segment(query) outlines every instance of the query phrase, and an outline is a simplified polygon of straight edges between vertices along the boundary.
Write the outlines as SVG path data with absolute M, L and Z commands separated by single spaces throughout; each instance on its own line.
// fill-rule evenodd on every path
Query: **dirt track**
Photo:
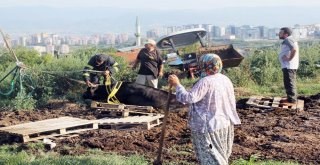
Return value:
M 296 161 L 305 164 L 320 164 L 320 93 L 310 97 L 301 97 L 305 102 L 305 110 L 297 113 L 292 111 L 284 110 L 279 110 L 264 112 L 257 109 L 237 109 L 243 124 L 235 128 L 235 139 L 232 156 L 232 160 L 240 158 L 247 158 L 254 154 L 259 154 L 261 159 L 269 159 L 287 161 Z M 79 136 L 64 139 L 57 142 L 58 146 L 54 149 L 62 154 L 71 154 L 71 155 L 84 153 L 89 148 L 98 148 L 110 152 L 116 152 L 125 155 L 134 153 L 141 154 L 153 160 L 156 156 L 161 127 L 158 127 L 149 131 L 112 131 L 102 129 L 83 133 Z M 94 119 L 98 117 L 94 111 L 90 111 L 84 106 L 80 107 L 76 104 L 60 101 L 52 101 L 45 109 L 30 111 L 8 112 L 4 111 L 0 112 L 0 126 L 7 126 L 32 121 L 47 119 L 65 115 L 87 119 Z M 164 159 L 167 161 L 176 161 L 192 162 L 196 163 L 196 159 L 192 149 L 192 144 L 190 138 L 190 131 L 187 127 L 187 111 L 186 109 L 170 115 L 168 129 L 168 133 L 165 142 Z M 6 144 L 11 142 L 0 137 L 0 144 Z M 66 149 L 65 145 L 71 146 L 71 149 Z

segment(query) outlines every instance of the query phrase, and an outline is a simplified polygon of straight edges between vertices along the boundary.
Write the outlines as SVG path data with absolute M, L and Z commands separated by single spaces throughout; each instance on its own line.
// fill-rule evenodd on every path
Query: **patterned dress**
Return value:
M 241 123 L 236 111 L 236 104 L 233 85 L 228 77 L 217 72 L 216 74 L 207 76 L 199 80 L 193 87 L 191 91 L 187 92 L 181 84 L 176 87 L 176 96 L 178 101 L 186 104 L 190 104 L 189 119 L 189 124 L 192 134 L 192 140 L 197 157 L 199 161 L 202 165 L 211 164 L 228 164 L 228 158 L 230 157 L 231 153 L 234 135 L 234 125 Z

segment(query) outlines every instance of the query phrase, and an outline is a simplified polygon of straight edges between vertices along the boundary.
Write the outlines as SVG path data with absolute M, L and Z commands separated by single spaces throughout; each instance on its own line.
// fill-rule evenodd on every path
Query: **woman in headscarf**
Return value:
M 199 162 L 203 165 L 212 165 L 216 164 L 223 165 L 228 165 L 228 159 L 231 154 L 234 136 L 234 126 L 241 123 L 236 111 L 236 103 L 233 85 L 229 78 L 220 73 L 222 69 L 222 62 L 219 56 L 215 54 L 205 54 L 200 60 L 200 66 L 202 70 L 201 75 L 201 79 L 192 87 L 191 91 L 187 91 L 181 84 L 177 76 L 173 75 L 169 76 L 169 85 L 176 87 L 176 96 L 177 100 L 185 104 L 190 104 L 189 121 L 189 126 L 191 130 L 191 136 L 194 148 Z

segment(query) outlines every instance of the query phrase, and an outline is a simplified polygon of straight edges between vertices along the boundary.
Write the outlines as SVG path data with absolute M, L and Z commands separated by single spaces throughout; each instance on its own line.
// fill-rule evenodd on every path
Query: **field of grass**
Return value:
M 150 164 L 154 160 L 149 160 L 140 155 L 122 156 L 115 153 L 106 153 L 100 150 L 88 150 L 86 154 L 79 155 L 75 156 L 62 156 L 55 152 L 51 151 L 45 151 L 43 144 L 39 143 L 30 143 L 23 147 L 15 145 L 6 145 L 0 146 L 0 165 L 146 165 Z M 257 156 L 253 155 L 249 160 L 240 159 L 232 162 L 232 165 L 296 165 L 296 163 L 275 161 L 264 161 L 258 160 Z M 165 164 L 174 165 L 182 164 L 186 165 L 191 164 L 195 164 L 188 162 L 170 162 Z M 172 152 L 179 152 L 177 151 L 169 151 Z M 182 152 L 178 154 L 183 154 Z M 27 148 L 27 150 L 24 149 Z

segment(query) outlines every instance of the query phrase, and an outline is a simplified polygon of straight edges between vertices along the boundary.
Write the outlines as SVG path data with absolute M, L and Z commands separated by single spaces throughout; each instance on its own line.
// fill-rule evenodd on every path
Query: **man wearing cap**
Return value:
M 136 68 L 139 63 L 140 63 L 140 68 L 138 72 L 138 75 L 136 79 L 136 83 L 149 86 L 152 87 L 157 88 L 158 84 L 158 77 L 162 77 L 163 75 L 163 60 L 159 51 L 156 47 L 156 42 L 149 38 L 145 44 L 145 48 L 141 49 L 134 63 L 133 68 L 134 69 Z
M 93 87 L 97 85 L 95 84 L 99 84 L 99 81 L 102 76 L 104 79 L 104 84 L 107 85 L 111 85 L 111 79 L 110 75 L 111 75 L 118 71 L 117 65 L 119 64 L 111 57 L 111 56 L 103 54 L 96 54 L 89 60 L 88 65 L 84 69 L 83 77 L 88 87 Z
M 296 74 L 299 64 L 299 49 L 298 44 L 293 38 L 291 35 L 292 34 L 292 30 L 288 27 L 284 27 L 280 29 L 279 35 L 279 39 L 282 39 L 283 41 L 281 45 L 281 51 L 279 54 L 279 60 L 281 64 L 283 74 L 283 78 L 285 89 L 286 89 L 287 99 L 284 103 L 291 104 L 295 104 L 297 100 L 296 76 Z

